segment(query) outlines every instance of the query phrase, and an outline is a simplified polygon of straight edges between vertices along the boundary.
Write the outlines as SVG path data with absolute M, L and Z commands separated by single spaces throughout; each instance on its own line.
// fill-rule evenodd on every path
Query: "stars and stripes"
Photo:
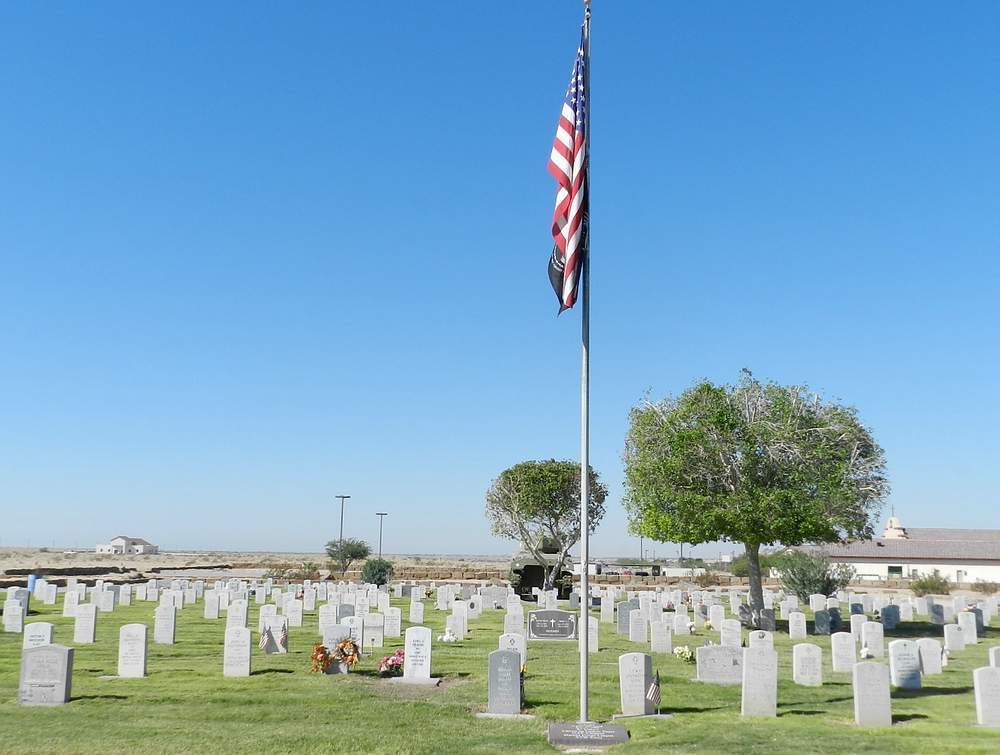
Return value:
M 287 621 L 282 622 L 280 635 L 278 641 L 279 646 L 287 652 L 288 648 L 288 625 Z
M 269 628 L 266 624 L 263 629 L 260 633 L 260 639 L 259 637 L 258 647 L 263 650 L 265 650 L 271 639 L 271 633 Z
M 661 696 L 660 679 L 658 671 L 657 671 L 654 678 L 649 687 L 646 693 L 646 699 L 650 701 L 658 708 L 661 704 Z
M 587 56 L 587 31 L 589 23 L 589 7 L 568 88 L 561 112 L 547 168 L 558 184 L 551 231 L 555 243 L 549 265 L 549 277 L 560 303 L 560 310 L 571 308 L 576 301 L 582 260 L 586 251 L 589 219 L 588 175 L 587 102 L 589 91 Z

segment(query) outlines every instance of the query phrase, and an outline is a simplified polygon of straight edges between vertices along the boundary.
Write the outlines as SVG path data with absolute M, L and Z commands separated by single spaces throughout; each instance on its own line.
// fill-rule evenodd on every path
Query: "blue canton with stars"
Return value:
M 586 67 L 584 42 L 581 40 L 569 86 L 566 95 L 565 102 L 575 113 L 576 119 L 575 130 L 585 135 L 586 117 L 586 84 L 585 79 Z

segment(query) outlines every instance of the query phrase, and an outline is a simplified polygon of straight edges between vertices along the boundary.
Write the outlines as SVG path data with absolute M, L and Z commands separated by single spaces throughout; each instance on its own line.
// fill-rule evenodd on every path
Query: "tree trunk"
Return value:
M 763 597 L 761 567 L 759 557 L 760 544 L 746 542 L 745 547 L 748 563 L 748 575 L 750 591 L 749 602 L 753 625 L 759 626 L 760 613 L 763 608 Z

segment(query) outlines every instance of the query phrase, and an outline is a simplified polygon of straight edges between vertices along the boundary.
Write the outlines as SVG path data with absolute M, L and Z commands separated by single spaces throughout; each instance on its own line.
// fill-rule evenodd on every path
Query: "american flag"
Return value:
M 646 693 L 646 699 L 650 701 L 658 708 L 661 704 L 661 699 L 660 678 L 657 670 L 654 680 L 651 683 Z
M 283 621 L 282 625 L 278 643 L 283 649 L 287 651 L 288 647 L 288 625 L 287 621 Z
M 266 648 L 271 638 L 269 627 L 265 625 L 262 632 L 261 630 L 258 646 L 262 650 Z
M 580 261 L 587 247 L 589 216 L 588 178 L 587 101 L 589 94 L 586 41 L 590 10 L 588 6 L 581 39 L 568 88 L 562 108 L 548 164 L 549 171 L 557 181 L 558 186 L 552 223 L 552 234 L 555 244 L 549 264 L 549 277 L 560 304 L 560 310 L 571 308 L 576 301 L 581 267 Z

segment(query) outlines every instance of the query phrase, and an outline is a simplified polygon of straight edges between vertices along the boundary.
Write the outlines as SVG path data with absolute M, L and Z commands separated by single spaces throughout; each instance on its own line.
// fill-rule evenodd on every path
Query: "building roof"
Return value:
M 994 560 L 1000 562 L 1000 530 L 960 530 L 929 528 L 925 529 L 907 529 L 907 538 L 883 538 L 839 544 L 808 546 L 804 548 L 811 551 L 823 551 L 836 560 L 849 560 L 854 559 L 946 561 Z
M 141 538 L 134 538 L 122 535 L 118 535 L 111 539 L 112 543 L 115 540 L 121 539 L 126 541 L 130 544 L 134 544 L 151 546 L 154 545 L 145 540 Z
M 994 529 L 961 529 L 939 528 L 905 528 L 906 535 L 909 540 L 930 541 L 953 541 L 976 542 L 989 542 L 1000 543 L 1000 530 Z

